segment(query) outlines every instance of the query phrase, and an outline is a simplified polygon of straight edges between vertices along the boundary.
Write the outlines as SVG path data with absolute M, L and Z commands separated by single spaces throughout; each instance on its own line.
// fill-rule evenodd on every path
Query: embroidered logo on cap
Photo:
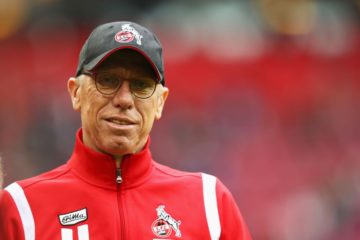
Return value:
M 58 216 L 60 221 L 61 225 L 65 226 L 69 226 L 74 225 L 81 222 L 86 221 L 88 217 L 87 216 L 87 209 L 85 208 L 80 210 L 64 214 L 61 214 Z
M 181 222 L 180 220 L 176 220 L 172 217 L 164 210 L 165 206 L 161 205 L 156 208 L 157 216 L 158 218 L 153 222 L 152 226 L 152 230 L 154 234 L 158 237 L 169 237 L 173 229 L 175 232 L 175 236 L 179 238 L 181 237 L 181 234 L 179 226 L 180 226 Z
M 140 45 L 142 44 L 141 40 L 143 37 L 144 36 L 140 35 L 138 31 L 129 24 L 126 24 L 122 25 L 122 31 L 118 32 L 115 36 L 115 40 L 118 42 L 123 43 L 127 43 L 131 42 L 135 39 L 137 44 Z

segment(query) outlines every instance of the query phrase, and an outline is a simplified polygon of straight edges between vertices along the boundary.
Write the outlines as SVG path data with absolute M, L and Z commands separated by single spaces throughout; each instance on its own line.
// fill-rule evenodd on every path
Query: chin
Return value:
M 131 148 L 131 144 L 126 143 L 128 142 L 118 141 L 114 141 L 110 143 L 105 145 L 107 147 L 104 147 L 105 151 L 110 154 L 116 156 L 122 156 L 128 154 L 132 154 L 134 151 L 132 146 Z
M 119 136 L 120 135 L 115 136 L 111 136 L 107 135 L 109 136 L 103 136 L 101 146 L 102 144 L 102 149 L 109 154 L 115 156 L 121 156 L 129 154 L 133 154 L 141 150 L 142 146 L 139 147 L 140 143 L 138 138 L 131 135 L 123 136 L 125 135 Z

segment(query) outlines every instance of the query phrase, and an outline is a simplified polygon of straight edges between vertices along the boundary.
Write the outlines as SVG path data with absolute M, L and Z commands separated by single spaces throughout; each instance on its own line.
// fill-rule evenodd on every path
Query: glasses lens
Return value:
M 144 79 L 146 78 L 142 79 L 135 79 L 130 81 L 130 87 L 132 92 L 136 97 L 141 98 L 149 98 L 154 92 L 156 87 L 156 83 L 155 80 L 148 78 L 150 79 Z
M 120 85 L 121 85 L 121 81 L 116 74 L 104 72 L 102 72 L 96 74 L 96 84 L 97 88 L 101 93 L 109 95 L 115 93 Z
M 111 95 L 115 93 L 119 88 L 122 83 L 121 79 L 116 73 L 104 72 L 96 73 L 95 80 L 96 86 L 99 92 L 106 95 Z M 151 97 L 155 90 L 156 86 L 156 80 L 149 78 L 141 78 L 137 79 L 133 79 L 129 81 L 130 87 L 132 94 L 139 98 L 147 98 Z

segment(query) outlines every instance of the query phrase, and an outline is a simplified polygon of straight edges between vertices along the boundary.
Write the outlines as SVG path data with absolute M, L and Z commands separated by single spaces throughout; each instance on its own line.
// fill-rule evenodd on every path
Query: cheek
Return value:
M 106 103 L 105 99 L 92 89 L 88 89 L 88 92 L 84 99 L 83 98 L 84 101 L 82 105 L 82 111 L 83 123 L 87 124 L 88 125 L 93 125 L 96 123 L 98 114 Z
M 148 134 L 150 131 L 152 127 L 155 117 L 155 105 L 153 101 L 146 104 L 141 105 L 141 108 L 139 108 L 139 111 L 142 117 L 142 121 L 143 125 L 142 127 L 145 134 Z

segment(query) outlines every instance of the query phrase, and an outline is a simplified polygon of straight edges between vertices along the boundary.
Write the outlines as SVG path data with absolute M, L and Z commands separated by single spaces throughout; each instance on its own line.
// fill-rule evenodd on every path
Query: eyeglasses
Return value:
M 83 71 L 83 74 L 88 75 L 93 78 L 94 78 L 96 87 L 98 91 L 104 95 L 112 95 L 116 93 L 119 89 L 124 81 L 119 75 L 115 73 L 102 71 L 103 72 L 93 72 Z M 145 99 L 151 97 L 155 91 L 157 83 L 155 79 L 145 77 L 143 78 L 132 79 L 128 81 L 130 90 L 133 95 L 138 98 Z

